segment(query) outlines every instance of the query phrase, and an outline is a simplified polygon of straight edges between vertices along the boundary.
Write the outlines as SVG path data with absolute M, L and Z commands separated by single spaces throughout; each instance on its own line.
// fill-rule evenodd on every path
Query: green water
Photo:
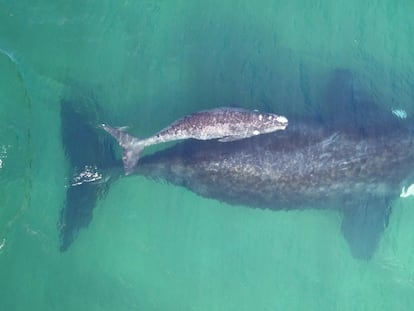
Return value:
M 361 83 L 370 90 L 379 105 L 388 108 L 401 108 L 413 114 L 414 82 L 414 1 L 259 1 L 257 5 L 250 1 L 75 1 L 58 3 L 50 1 L 0 1 L 0 310 L 411 310 L 414 303 L 414 218 L 413 199 L 395 200 L 390 221 L 373 260 L 366 262 L 353 259 L 340 231 L 341 217 L 338 213 L 317 210 L 277 212 L 236 207 L 201 198 L 181 188 L 153 182 L 140 177 L 118 180 L 95 210 L 93 221 L 79 236 L 66 253 L 60 254 L 57 223 L 64 200 L 67 165 L 60 138 L 60 99 L 68 94 L 79 92 L 95 98 L 113 124 L 130 125 L 131 131 L 142 136 L 150 135 L 175 119 L 193 111 L 231 104 L 292 114 L 317 109 L 323 87 L 331 69 L 339 67 L 351 69 L 361 77 Z

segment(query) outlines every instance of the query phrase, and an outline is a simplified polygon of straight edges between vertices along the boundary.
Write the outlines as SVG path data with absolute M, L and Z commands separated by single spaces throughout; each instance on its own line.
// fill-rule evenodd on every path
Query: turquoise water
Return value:
M 390 222 L 373 259 L 367 262 L 353 259 L 340 231 L 341 215 L 335 212 L 314 210 L 277 212 L 236 207 L 201 198 L 184 189 L 135 177 L 117 181 L 94 211 L 93 220 L 65 253 L 59 252 L 58 218 L 65 199 L 68 165 L 63 150 L 60 133 L 60 100 L 69 94 L 85 94 L 95 99 L 113 124 L 130 125 L 131 131 L 142 136 L 150 135 L 175 119 L 193 111 L 231 104 L 292 114 L 316 111 L 330 70 L 339 67 L 355 71 L 378 104 L 388 109 L 399 108 L 413 114 L 414 82 L 414 3 L 410 1 L 289 1 L 260 1 L 260 5 L 247 1 L 106 1 L 75 1 L 59 4 L 49 1 L 0 1 L 0 283 L 0 310 L 410 310 L 414 304 L 414 218 L 413 199 L 395 199 Z

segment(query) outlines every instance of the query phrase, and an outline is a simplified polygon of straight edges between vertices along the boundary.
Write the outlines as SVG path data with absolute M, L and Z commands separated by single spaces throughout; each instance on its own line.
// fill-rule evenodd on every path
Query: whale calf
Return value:
M 132 173 L 155 180 L 166 181 L 171 184 L 183 187 L 204 197 L 228 203 L 254 208 L 263 208 L 275 210 L 311 209 L 331 209 L 339 211 L 343 217 L 341 229 L 354 258 L 369 260 L 374 254 L 391 213 L 391 201 L 400 196 L 402 187 L 412 183 L 414 168 L 414 133 L 409 118 L 401 120 L 389 111 L 378 108 L 368 95 L 359 90 L 353 75 L 348 70 L 335 70 L 329 82 L 326 99 L 318 115 L 303 117 L 289 117 L 289 127 L 285 130 L 225 143 L 214 140 L 203 141 L 190 139 L 158 152 L 142 157 Z M 90 217 L 98 194 L 103 184 L 88 183 L 81 186 L 77 192 L 67 193 L 69 203 L 75 201 L 82 206 L 82 213 L 62 213 L 62 221 L 67 221 L 66 231 L 62 233 L 63 237 L 85 224 L 84 214 Z M 114 161 L 112 148 L 106 148 L 107 152 L 101 152 L 101 156 L 107 157 L 107 161 L 100 161 L 103 174 L 112 177 L 105 183 L 106 189 L 118 178 L 122 178 L 122 163 Z M 64 210 L 70 211 L 76 204 L 66 204 Z M 76 132 L 74 139 L 84 140 L 80 133 Z M 109 163 L 111 169 L 104 173 Z M 71 218 L 64 217 L 71 214 Z
M 124 132 L 123 130 L 114 128 L 104 124 L 102 125 L 103 129 L 115 138 L 123 149 L 123 158 L 125 173 L 130 174 L 138 161 L 142 150 L 148 146 L 172 141 L 192 138 L 200 140 L 206 140 L 217 139 L 221 142 L 225 142 L 238 140 L 261 134 L 270 133 L 279 130 L 284 130 L 288 124 L 286 117 L 270 113 L 265 113 L 238 108 L 223 107 L 214 109 L 197 112 L 186 116 L 176 121 L 166 128 L 160 131 L 155 135 L 145 139 L 138 139 Z

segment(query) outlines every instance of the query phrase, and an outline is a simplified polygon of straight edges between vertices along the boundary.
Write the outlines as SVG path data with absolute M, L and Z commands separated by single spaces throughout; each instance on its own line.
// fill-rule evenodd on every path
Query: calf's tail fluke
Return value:
M 103 129 L 117 140 L 119 144 L 123 149 L 123 157 L 122 157 L 124 168 L 125 174 L 128 175 L 132 172 L 140 157 L 140 153 L 144 148 L 145 146 L 140 139 L 132 136 L 122 130 L 123 129 L 114 128 L 104 124 L 101 125 Z

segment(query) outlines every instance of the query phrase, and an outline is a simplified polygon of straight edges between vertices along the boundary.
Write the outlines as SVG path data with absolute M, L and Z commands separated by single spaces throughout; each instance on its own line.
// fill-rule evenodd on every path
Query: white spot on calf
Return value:
M 289 122 L 288 121 L 286 117 L 282 116 L 277 116 L 277 118 L 276 118 L 278 122 L 285 123 Z

